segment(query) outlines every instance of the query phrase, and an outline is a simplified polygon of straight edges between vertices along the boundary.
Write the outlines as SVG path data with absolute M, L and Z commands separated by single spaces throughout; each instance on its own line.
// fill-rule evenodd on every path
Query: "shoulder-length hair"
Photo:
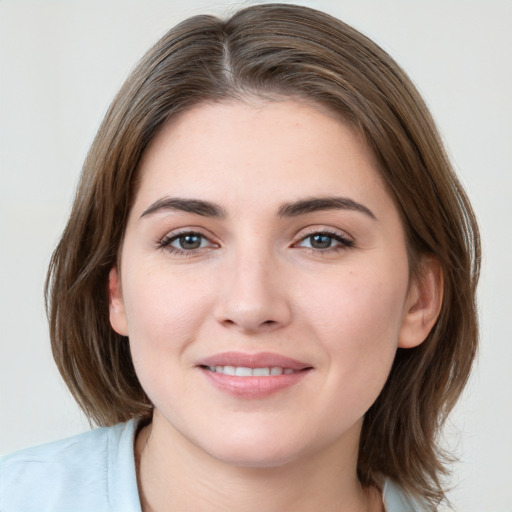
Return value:
M 361 33 L 333 17 L 309 8 L 282 4 L 266 4 L 244 8 L 225 21 L 212 16 L 194 16 L 169 31 L 142 59 L 114 99 L 86 158 L 70 218 L 51 260 L 45 289 L 53 353 L 60 372 L 83 411 L 98 425 L 109 425 L 135 417 L 151 415 L 152 406 L 135 374 L 127 341 L 110 327 L 108 310 L 108 274 L 116 262 L 136 188 L 138 165 L 145 148 L 166 122 L 198 103 L 256 96 L 272 99 L 293 97 L 320 104 L 349 122 L 364 136 L 401 215 L 407 239 L 411 271 L 417 272 L 421 255 L 433 255 L 440 263 L 445 285 L 440 317 L 425 342 L 413 349 L 398 349 L 389 378 L 381 394 L 364 417 L 357 471 L 363 485 L 377 485 L 381 476 L 389 476 L 408 490 L 426 498 L 433 506 L 444 498 L 441 481 L 445 469 L 443 454 L 436 441 L 439 430 L 465 385 L 477 346 L 477 322 L 475 295 L 480 259 L 479 236 L 475 218 L 467 197 L 450 164 L 428 109 L 410 80 L 388 54 Z

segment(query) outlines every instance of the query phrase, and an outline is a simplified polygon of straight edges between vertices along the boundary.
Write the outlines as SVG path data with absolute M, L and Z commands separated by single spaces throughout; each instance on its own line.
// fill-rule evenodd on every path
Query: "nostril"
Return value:
M 268 331 L 288 324 L 291 317 L 290 309 L 286 301 L 280 297 L 260 297 L 256 294 L 252 294 L 249 298 L 241 298 L 232 293 L 229 297 L 219 301 L 216 307 L 214 314 L 216 320 L 226 328 L 237 328 L 246 332 Z

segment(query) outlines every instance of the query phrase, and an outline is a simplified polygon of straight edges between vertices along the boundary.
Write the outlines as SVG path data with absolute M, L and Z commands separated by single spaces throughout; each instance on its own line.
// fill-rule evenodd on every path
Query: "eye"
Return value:
M 165 248 L 170 251 L 168 252 L 181 254 L 188 253 L 192 253 L 195 251 L 215 245 L 210 240 L 200 233 L 194 232 L 181 232 L 181 233 L 168 235 L 158 242 L 158 247 Z
M 313 233 L 301 239 L 295 246 L 309 248 L 318 251 L 322 251 L 342 249 L 351 247 L 355 244 L 353 241 L 338 233 L 322 231 Z

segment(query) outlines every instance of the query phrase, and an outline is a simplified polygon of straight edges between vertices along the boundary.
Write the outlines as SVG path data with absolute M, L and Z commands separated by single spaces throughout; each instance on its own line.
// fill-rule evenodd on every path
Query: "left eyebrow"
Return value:
M 278 213 L 279 217 L 292 217 L 314 212 L 326 210 L 350 210 L 359 212 L 369 216 L 372 220 L 377 220 L 376 216 L 369 208 L 358 202 L 346 197 L 330 196 L 318 197 L 308 198 L 284 204 L 279 208 Z

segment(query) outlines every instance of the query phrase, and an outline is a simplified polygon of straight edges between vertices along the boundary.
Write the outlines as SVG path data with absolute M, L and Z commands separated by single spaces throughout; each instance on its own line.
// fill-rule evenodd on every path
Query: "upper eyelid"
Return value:
M 171 230 L 165 233 L 159 240 L 167 240 L 180 237 L 181 236 L 189 234 L 193 234 L 201 236 L 211 241 L 214 241 L 211 239 L 216 238 L 212 235 L 204 232 L 204 228 L 198 227 L 188 227 L 184 228 L 178 228 L 174 230 Z
M 181 237 L 188 235 L 197 235 L 208 241 L 209 247 L 203 247 L 195 249 L 186 250 L 184 249 L 174 248 L 178 253 L 182 251 L 191 254 L 220 245 L 212 237 L 203 233 L 198 229 L 186 228 L 167 232 L 164 236 L 158 238 L 155 242 L 158 249 L 169 249 L 173 247 L 173 243 Z
M 353 236 L 346 231 L 342 229 L 330 227 L 312 226 L 307 228 L 304 228 L 298 232 L 295 238 L 297 240 L 302 240 L 302 239 L 315 234 L 323 234 L 337 236 L 349 240 L 353 241 L 354 240 Z
M 349 234 L 344 230 L 332 227 L 309 226 L 305 233 L 302 229 L 291 244 L 291 248 L 310 250 L 316 253 L 322 254 L 326 254 L 333 251 L 343 250 L 357 247 L 354 237 Z M 336 241 L 336 244 L 327 248 L 315 248 L 305 247 L 301 245 L 304 242 L 309 238 L 317 234 L 327 236 Z

